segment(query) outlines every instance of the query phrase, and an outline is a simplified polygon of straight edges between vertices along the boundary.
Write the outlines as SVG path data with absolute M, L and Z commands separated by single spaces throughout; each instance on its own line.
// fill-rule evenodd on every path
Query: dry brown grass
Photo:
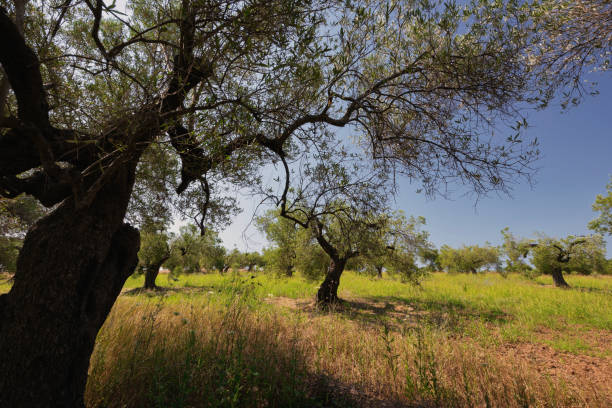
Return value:
M 88 406 L 125 407 L 216 406 L 264 407 L 269 406 L 372 406 L 527 407 L 612 407 L 612 390 L 583 376 L 566 377 L 543 373 L 523 355 L 502 352 L 503 346 L 489 347 L 425 323 L 388 326 L 352 319 L 345 313 L 324 313 L 311 310 L 303 301 L 299 310 L 278 306 L 255 306 L 240 296 L 231 302 L 216 302 L 205 296 L 195 297 L 187 302 L 148 300 L 142 297 L 122 296 L 114 308 L 98 339 L 92 362 L 86 398 Z

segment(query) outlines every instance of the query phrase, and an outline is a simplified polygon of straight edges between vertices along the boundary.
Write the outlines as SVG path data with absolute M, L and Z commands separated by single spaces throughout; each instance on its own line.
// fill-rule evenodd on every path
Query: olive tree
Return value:
M 534 246 L 535 244 L 532 240 L 523 238 L 523 239 L 516 238 L 510 231 L 508 226 L 500 231 L 503 238 L 503 242 L 500 248 L 501 253 L 506 259 L 506 265 L 505 270 L 508 272 L 522 272 L 531 268 L 525 261 L 529 255 L 530 251 Z
M 325 306 L 338 301 L 338 290 L 340 279 L 348 261 L 366 253 L 380 246 L 380 234 L 386 227 L 389 221 L 387 202 L 389 195 L 387 178 L 388 174 L 384 169 L 375 165 L 368 169 L 361 163 L 362 157 L 357 154 L 351 153 L 340 147 L 322 143 L 312 153 L 304 154 L 290 166 L 285 157 L 281 156 L 285 172 L 284 183 L 277 194 L 271 189 L 261 193 L 279 207 L 279 215 L 307 231 L 329 258 L 329 263 L 324 280 L 317 293 L 317 303 Z
M 418 251 L 418 256 L 420 261 L 425 265 L 424 267 L 426 271 L 433 272 L 439 271 L 443 268 L 440 265 L 439 256 L 439 252 L 437 248 L 431 247 L 421 247 Z
M 601 235 L 594 235 L 582 237 L 571 236 L 561 239 L 555 239 L 544 236 L 538 239 L 536 244 L 532 250 L 531 261 L 540 273 L 551 275 L 555 286 L 563 288 L 569 287 L 563 276 L 563 271 L 573 271 L 584 274 L 599 273 L 604 273 L 606 268 L 605 249 L 605 244 Z
M 483 246 L 471 245 L 473 246 L 463 246 L 457 249 L 452 248 L 444 244 L 440 249 L 440 265 L 449 272 L 470 272 L 475 274 L 480 270 L 486 267 L 490 268 L 493 267 L 497 268 L 499 264 L 499 250 L 489 245 Z
M 403 279 L 416 281 L 421 271 L 415 263 L 421 252 L 431 248 L 428 238 L 428 232 L 420 230 L 425 223 L 424 217 L 406 217 L 402 211 L 397 211 L 390 214 L 383 214 L 386 220 L 374 234 L 373 238 L 368 241 L 369 246 L 364 248 L 359 258 L 359 263 L 366 272 L 370 271 L 380 279 L 384 268 L 390 273 L 399 274 Z
M 284 274 L 287 276 L 292 276 L 296 261 L 296 255 L 298 227 L 293 221 L 280 217 L 278 211 L 270 210 L 263 215 L 256 218 L 255 221 L 257 228 L 265 234 L 267 240 L 275 246 L 272 248 L 268 248 L 265 253 L 267 260 L 266 265 L 269 270 Z
M 222 270 L 226 262 L 227 255 L 225 248 L 221 245 L 221 241 L 216 232 L 208 227 L 204 235 L 202 235 L 199 227 L 194 224 L 189 224 L 180 227 L 178 234 L 170 240 L 170 255 L 166 263 L 168 267 L 174 274 L 191 273 L 199 273 L 203 268 L 209 271 L 215 269 Z
M 138 255 L 139 261 L 138 268 L 145 276 L 144 289 L 157 289 L 156 280 L 159 270 L 163 263 L 167 261 L 171 256 L 170 247 L 168 242 L 169 238 L 166 234 L 159 232 L 145 231 L 141 231 L 141 246 Z

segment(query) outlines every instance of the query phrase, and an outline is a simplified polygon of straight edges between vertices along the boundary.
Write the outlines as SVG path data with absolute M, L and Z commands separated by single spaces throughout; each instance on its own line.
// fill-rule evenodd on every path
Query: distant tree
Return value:
M 449 272 L 470 272 L 475 274 L 481 269 L 485 267 L 497 267 L 499 263 L 499 250 L 489 245 L 483 247 L 475 245 L 469 246 L 463 246 L 458 249 L 454 249 L 444 244 L 440 250 L 440 265 Z
M 224 267 L 222 273 L 232 270 L 232 272 L 236 272 L 244 266 L 244 259 L 243 255 L 237 248 L 233 248 L 231 251 L 227 252 L 225 258 L 224 263 Z
M 263 215 L 256 218 L 255 223 L 258 229 L 264 233 L 268 241 L 275 246 L 266 250 L 265 255 L 267 268 L 278 273 L 284 274 L 287 276 L 292 276 L 296 261 L 297 236 L 299 227 L 294 221 L 279 216 L 279 211 L 273 209 L 268 211 Z
M 255 251 L 253 252 L 247 252 L 244 254 L 245 258 L 244 264 L 247 268 L 248 273 L 249 272 L 253 272 L 257 267 L 261 267 L 263 264 L 263 260 L 262 256 L 259 252 Z
M 362 265 L 365 271 L 370 271 L 381 279 L 383 268 L 390 273 L 398 274 L 405 280 L 416 280 L 419 271 L 416 262 L 419 252 L 431 247 L 428 241 L 428 233 L 419 229 L 425 224 L 425 219 L 421 217 L 406 217 L 402 211 L 398 211 L 391 214 L 384 214 L 385 222 L 381 223 L 381 228 L 373 232 L 372 236 L 368 241 L 368 246 L 364 247 L 358 259 Z
M 235 247 L 231 252 L 227 253 L 224 262 L 226 266 L 230 268 L 234 271 L 238 271 L 240 269 L 245 269 L 249 272 L 253 272 L 255 268 L 263 265 L 264 261 L 263 257 L 257 252 L 242 252 Z
M 540 273 L 552 275 L 555 286 L 565 288 L 569 287 L 563 276 L 563 271 L 573 271 L 584 274 L 598 273 L 602 273 L 606 270 L 605 248 L 605 244 L 601 235 L 596 234 L 591 236 L 581 237 L 569 236 L 562 239 L 555 239 L 547 237 L 542 237 L 537 241 L 537 245 L 533 247 L 531 261 Z
M 328 305 L 338 301 L 338 289 L 341 276 L 349 260 L 367 252 L 368 248 L 378 247 L 380 231 L 384 229 L 390 220 L 389 211 L 386 205 L 389 196 L 388 171 L 383 167 L 363 165 L 363 158 L 357 154 L 348 152 L 341 146 L 323 143 L 311 152 L 302 155 L 296 163 L 292 172 L 285 156 L 281 152 L 280 156 L 285 172 L 284 183 L 280 193 L 274 193 L 270 190 L 262 192 L 267 199 L 279 206 L 279 215 L 309 232 L 329 258 L 329 262 L 325 278 L 317 294 L 317 302 L 322 305 Z
M 425 269 L 430 272 L 434 272 L 442 270 L 440 263 L 439 256 L 439 251 L 432 247 L 423 247 L 418 249 L 418 254 L 419 260 L 425 265 Z
M 168 243 L 169 237 L 165 234 L 161 232 L 151 231 L 141 231 L 141 246 L 138 255 L 139 261 L 138 268 L 145 276 L 144 289 L 157 289 L 156 281 L 161 265 L 170 258 L 171 254 L 170 247 Z
M 206 230 L 206 234 L 202 235 L 199 227 L 193 224 L 189 224 L 181 227 L 178 234 L 171 242 L 171 255 L 166 264 L 173 273 L 199 273 L 205 265 L 209 267 L 220 265 L 219 256 L 225 264 L 225 250 L 220 249 L 220 243 L 217 234 L 212 230 Z
M 211 229 L 207 229 L 203 237 L 200 233 L 200 241 L 204 241 L 200 247 L 200 267 L 205 269 L 208 272 L 215 271 L 222 271 L 225 264 L 225 261 L 227 250 L 222 244 L 222 240 L 219 238 L 218 233 Z
M 529 265 L 525 262 L 534 244 L 533 240 L 516 238 L 510 231 L 508 227 L 501 230 L 501 233 L 503 237 L 503 242 L 500 249 L 502 255 L 506 257 L 506 265 L 505 270 L 508 272 L 522 272 L 531 269 Z
M 594 231 L 606 235 L 612 235 L 612 176 L 607 186 L 607 195 L 597 195 L 595 202 L 592 207 L 594 212 L 600 212 L 599 216 L 590 222 L 589 221 L 588 227 Z

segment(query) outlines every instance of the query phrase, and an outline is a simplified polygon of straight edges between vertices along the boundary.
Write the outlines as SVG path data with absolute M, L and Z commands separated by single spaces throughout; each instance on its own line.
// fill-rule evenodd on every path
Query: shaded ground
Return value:
M 130 289 L 122 289 L 121 295 L 133 296 L 142 295 L 154 297 L 155 296 L 175 294 L 184 294 L 207 293 L 209 292 L 212 293 L 218 292 L 218 289 L 211 286 L 204 286 L 198 287 L 194 286 L 176 287 L 159 286 L 154 289 L 147 289 L 143 287 L 139 287 Z
M 380 326 L 382 321 L 392 328 L 416 327 L 421 324 L 425 323 L 453 331 L 458 331 L 468 319 L 479 319 L 491 323 L 500 324 L 509 321 L 512 317 L 500 311 L 484 311 L 471 310 L 464 305 L 459 303 L 420 302 L 418 301 L 408 302 L 404 299 L 392 297 L 379 297 L 374 299 L 368 298 L 356 298 L 344 299 L 341 304 L 333 306 L 332 312 L 340 313 L 349 318 L 369 326 Z M 315 304 L 314 300 L 306 299 L 295 299 L 283 297 L 267 297 L 264 302 L 310 313 L 320 313 Z

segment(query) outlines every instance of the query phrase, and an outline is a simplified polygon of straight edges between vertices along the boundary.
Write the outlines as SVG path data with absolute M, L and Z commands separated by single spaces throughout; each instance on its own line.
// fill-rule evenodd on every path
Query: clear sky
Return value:
M 591 77 L 599 82 L 599 96 L 587 97 L 580 105 L 563 113 L 558 105 L 548 107 L 545 111 L 530 111 L 528 135 L 537 137 L 540 142 L 542 157 L 536 165 L 539 169 L 535 177 L 533 186 L 523 183 L 515 186 L 511 197 L 493 195 L 487 198 L 482 198 L 476 203 L 474 198 L 462 196 L 460 186 L 452 200 L 440 198 L 430 199 L 416 193 L 416 186 L 402 179 L 395 206 L 410 215 L 423 215 L 426 219 L 431 241 L 438 247 L 444 244 L 456 247 L 465 244 L 483 244 L 487 241 L 495 245 L 501 243 L 500 230 L 507 226 L 517 236 L 531 237 L 538 231 L 554 237 L 591 233 L 585 226 L 594 216 L 591 206 L 597 194 L 603 193 L 612 173 L 612 76 L 609 72 Z M 244 211 L 221 235 L 226 247 L 244 250 L 258 250 L 267 245 L 265 238 L 249 225 L 256 204 L 250 197 L 242 196 L 241 201 Z M 608 238 L 608 256 L 612 256 L 612 239 Z

